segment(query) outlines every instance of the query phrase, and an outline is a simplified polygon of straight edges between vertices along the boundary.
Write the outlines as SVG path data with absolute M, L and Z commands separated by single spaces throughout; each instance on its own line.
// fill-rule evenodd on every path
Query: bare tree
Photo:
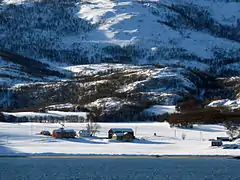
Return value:
M 88 132 L 89 132 L 91 136 L 95 136 L 97 132 L 98 134 L 100 131 L 101 126 L 99 124 L 91 122 L 89 122 L 86 127 Z
M 231 121 L 226 121 L 225 124 L 226 129 L 228 130 L 227 133 L 229 137 L 233 139 L 233 138 L 240 137 L 240 126 L 232 123 Z
M 90 132 L 91 136 L 95 136 L 96 132 L 97 133 L 101 131 L 99 130 L 101 127 L 100 125 L 96 123 L 96 121 L 98 118 L 102 113 L 102 109 L 94 108 L 92 108 L 92 110 L 87 116 L 88 122 L 87 127 L 86 127 L 89 132 Z

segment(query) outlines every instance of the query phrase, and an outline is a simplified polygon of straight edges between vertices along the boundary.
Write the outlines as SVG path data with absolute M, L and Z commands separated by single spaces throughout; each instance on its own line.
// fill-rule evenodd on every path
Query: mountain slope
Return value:
M 131 120 L 135 114 L 138 119 L 139 113 L 155 105 L 173 105 L 187 97 L 193 97 L 203 100 L 211 100 L 217 96 L 224 98 L 233 99 L 240 95 L 238 81 L 231 81 L 231 76 L 239 75 L 240 59 L 240 5 L 238 1 L 212 0 L 201 0 L 197 1 L 189 0 L 177 1 L 157 0 L 147 1 L 137 0 L 133 1 L 127 0 L 71 0 L 67 1 L 61 0 L 1 0 L 0 6 L 0 109 L 7 110 L 30 108 L 36 109 L 59 103 L 72 103 L 91 108 L 102 104 L 103 109 L 110 104 L 114 104 L 118 106 L 114 112 L 107 110 L 106 119 L 114 117 L 118 120 L 125 117 L 119 117 L 118 111 L 126 113 Z
M 28 58 L 12 53 L 5 51 L 0 51 L 0 76 L 1 78 L 0 83 L 0 87 L 6 87 L 17 84 L 22 83 L 26 83 L 46 81 L 55 81 L 67 77 L 66 71 L 58 72 L 60 71 L 55 68 L 53 68 L 47 64 L 33 59 Z
M 172 66 L 179 66 L 208 71 L 224 76 L 235 75 L 239 73 L 240 41 L 240 9 L 239 2 L 235 1 L 215 0 L 203 0 L 195 1 L 191 0 L 177 1 L 157 0 L 151 1 L 109 0 L 86 0 L 82 1 L 76 0 L 71 0 L 67 2 L 61 0 L 21 1 L 15 0 L 7 1 L 3 0 L 1 4 L 0 14 L 1 28 L 0 45 L 4 49 L 17 52 L 28 57 L 39 59 L 50 59 L 60 62 L 78 64 L 86 63 L 113 62 L 145 64 L 158 64 Z

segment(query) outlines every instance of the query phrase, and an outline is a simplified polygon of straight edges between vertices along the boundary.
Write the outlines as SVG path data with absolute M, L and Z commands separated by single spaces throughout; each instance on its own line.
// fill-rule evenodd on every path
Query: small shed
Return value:
M 51 136 L 51 133 L 50 132 L 46 130 L 43 130 L 39 133 L 42 135 Z
M 212 140 L 211 143 L 212 146 L 218 146 L 218 147 L 223 145 L 222 141 L 220 140 Z
M 130 128 L 111 128 L 108 132 L 108 138 L 111 139 L 112 139 L 114 133 L 115 134 L 120 134 L 118 135 L 122 134 L 127 133 L 131 134 L 134 139 L 134 131 Z
M 79 137 L 87 137 L 91 136 L 91 134 L 89 130 L 82 129 L 81 131 L 80 129 L 78 133 L 77 133 Z
M 74 130 L 70 129 L 69 129 L 59 128 L 61 129 L 53 130 L 52 136 L 56 138 L 75 138 L 76 134 L 76 132 Z
M 132 134 L 133 133 L 126 132 L 124 133 L 115 133 L 112 135 L 112 139 L 117 140 L 128 141 L 132 141 L 134 138 Z

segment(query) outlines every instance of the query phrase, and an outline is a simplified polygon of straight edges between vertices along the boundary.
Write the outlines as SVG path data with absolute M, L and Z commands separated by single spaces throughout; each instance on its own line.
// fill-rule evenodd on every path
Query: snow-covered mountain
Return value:
M 59 79 L 54 81 L 36 82 L 17 84 L 7 88 L 3 86 L 0 92 L 0 109 L 6 111 L 14 109 L 28 111 L 36 111 L 39 109 L 48 109 L 49 105 L 69 103 L 74 104 L 73 109 L 86 109 L 95 111 L 97 109 L 103 112 L 99 121 L 120 121 L 147 120 L 146 116 L 152 116 L 147 111 L 157 106 L 154 105 L 174 105 L 188 96 L 202 99 L 221 94 L 221 90 L 223 91 L 224 87 L 219 86 L 218 82 L 213 78 L 204 72 L 189 70 L 182 68 L 166 67 L 162 67 L 151 65 L 146 65 L 142 66 L 121 64 L 103 64 L 97 64 L 70 66 L 64 68 L 74 74 L 71 78 Z M 230 92 L 226 98 L 233 98 Z M 218 88 L 219 92 L 216 91 Z
M 134 107 L 138 113 L 155 105 L 173 105 L 188 95 L 202 99 L 221 95 L 225 98 L 233 99 L 237 93 L 230 84 L 225 89 L 229 76 L 239 75 L 240 59 L 240 2 L 231 0 L 200 0 L 196 1 L 190 0 L 146 0 L 71 0 L 67 1 L 61 0 L 0 0 L 0 109 L 37 108 L 59 103 L 71 103 L 84 105 L 89 108 L 100 103 L 106 108 L 112 103 L 117 110 L 128 107 Z M 225 77 L 226 79 L 217 79 L 217 76 Z
M 200 0 L 196 1 L 192 0 L 145 0 L 71 0 L 67 1 L 59 0 L 2 0 L 0 10 L 0 44 L 2 48 L 9 51 L 13 51 L 22 55 L 36 59 L 46 59 L 50 61 L 54 60 L 59 62 L 79 64 L 85 63 L 112 62 L 146 64 L 174 65 L 208 71 L 223 75 L 239 74 L 239 64 L 240 51 L 240 3 L 236 0 Z
M 7 52 L 1 51 L 0 52 L 0 86 L 7 87 L 17 84 L 33 82 L 46 81 L 54 81 L 59 80 L 72 74 L 67 71 L 65 71 L 61 68 L 53 67 L 46 63 L 27 58 L 19 55 Z M 53 64 L 56 65 L 56 63 Z

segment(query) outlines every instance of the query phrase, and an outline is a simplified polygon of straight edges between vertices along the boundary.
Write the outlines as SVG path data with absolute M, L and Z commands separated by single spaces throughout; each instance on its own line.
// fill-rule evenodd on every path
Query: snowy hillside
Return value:
M 29 83 L 47 81 L 56 81 L 61 79 L 71 74 L 66 72 L 69 72 L 67 71 L 62 70 L 64 69 L 59 70 L 56 66 L 52 67 L 47 63 L 42 62 L 31 59 L 11 53 L 2 51 L 0 51 L 0 87 L 10 87 L 13 85 L 24 83 Z
M 97 106 L 102 103 L 106 107 L 105 103 L 113 103 L 120 107 L 125 106 L 138 106 L 140 102 L 140 109 L 135 111 L 141 112 L 145 109 L 155 105 L 174 105 L 186 96 L 193 96 L 202 99 L 215 97 L 223 94 L 225 98 L 236 98 L 233 89 L 232 85 L 227 89 L 213 76 L 204 72 L 174 67 L 164 67 L 157 65 L 142 65 L 142 66 L 126 64 L 115 64 L 107 63 L 71 66 L 54 62 L 44 61 L 38 61 L 14 54 L 8 52 L 7 56 L 2 56 L 0 66 L 1 70 L 0 91 L 0 109 L 7 111 L 10 109 L 30 108 L 30 111 L 45 107 L 51 105 L 64 103 L 71 103 L 88 107 Z M 225 78 L 226 83 L 233 84 L 230 78 Z
M 226 89 L 213 77 L 201 71 L 194 71 L 181 68 L 165 67 L 149 65 L 142 66 L 122 64 L 99 64 L 81 65 L 64 67 L 64 71 L 67 71 L 73 74 L 72 78 L 64 80 L 60 78 L 54 81 L 36 82 L 17 84 L 7 88 L 3 86 L 0 92 L 0 110 L 5 111 L 15 110 L 22 111 L 39 111 L 39 109 L 52 110 L 59 110 L 62 104 L 70 104 L 70 107 L 64 107 L 65 111 L 89 111 L 94 111 L 97 109 L 102 112 L 97 121 L 106 122 L 118 122 L 155 120 L 163 122 L 164 118 L 160 116 L 166 112 L 175 112 L 174 106 L 180 101 L 187 97 L 194 97 L 198 99 L 209 99 L 223 94 L 225 98 L 233 98 L 233 93 L 227 93 L 231 90 Z M 162 106 L 166 105 L 170 107 Z
M 111 62 L 150 64 L 173 65 L 181 66 L 214 72 L 223 75 L 229 75 L 239 73 L 240 31 L 240 7 L 239 2 L 226 0 L 185 0 L 181 1 L 175 0 L 171 1 L 165 0 L 150 0 L 146 1 L 138 0 L 133 1 L 127 0 L 86 0 L 82 1 L 78 0 L 63 1 L 43 0 L 5 0 L 1 1 L 0 16 L 0 44 L 3 49 L 13 51 L 32 58 L 53 60 L 67 63 L 82 64 L 82 63 Z
M 119 110 L 123 110 L 121 107 L 127 110 L 132 115 L 133 108 L 138 114 L 146 108 L 150 108 L 151 105 L 174 105 L 186 95 L 190 95 L 198 97 L 202 91 L 200 88 L 207 89 L 211 88 L 209 85 L 210 81 L 202 79 L 201 74 L 182 68 L 173 68 L 153 66 L 137 66 L 122 64 L 96 64 L 94 65 L 80 65 L 67 67 L 66 69 L 75 75 L 70 79 L 47 82 L 41 82 L 17 84 L 9 88 L 2 89 L 1 107 L 6 110 L 9 109 L 30 107 L 35 108 L 43 108 L 46 106 L 62 103 L 69 103 L 76 104 L 90 108 L 102 106 L 108 112 L 108 107 L 114 111 Z M 113 114 L 107 114 L 111 120 L 113 115 Z M 112 108 L 107 104 L 114 104 L 114 108 Z M 130 109 L 126 107 L 131 107 Z
M 153 109 L 160 105 L 174 105 L 188 95 L 200 99 L 211 99 L 217 96 L 221 96 L 221 98 L 236 99 L 239 94 L 238 80 L 231 81 L 230 75 L 239 75 L 240 40 L 239 27 L 240 8 L 239 2 L 220 0 L 203 0 L 195 1 L 189 0 L 179 1 L 175 0 L 171 1 L 113 0 L 72 0 L 68 1 L 58 0 L 1 0 L 0 8 L 0 110 L 6 111 L 14 109 L 33 108 L 25 111 L 33 111 L 51 105 L 68 103 L 81 105 L 86 108 L 93 108 L 100 107 L 104 110 L 107 121 L 134 119 L 143 120 L 149 109 Z M 127 117 L 119 117 L 118 111 L 124 111 Z M 227 79 L 217 79 L 218 75 Z

